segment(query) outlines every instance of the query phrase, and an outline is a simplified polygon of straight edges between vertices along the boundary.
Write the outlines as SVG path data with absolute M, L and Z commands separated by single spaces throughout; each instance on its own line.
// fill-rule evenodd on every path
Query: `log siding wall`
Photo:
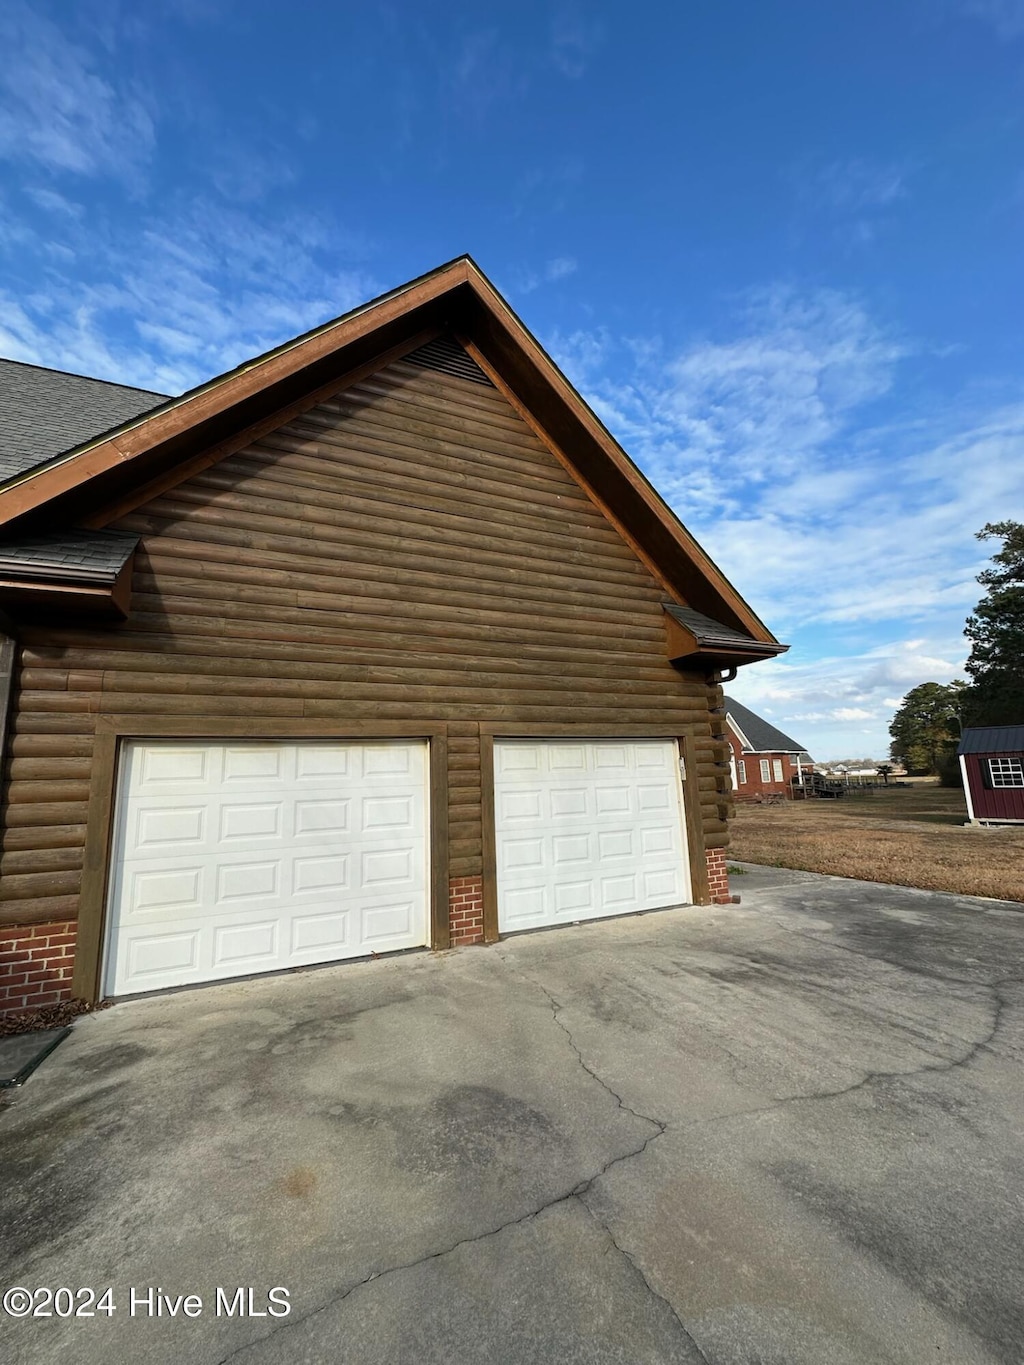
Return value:
M 721 690 L 674 670 L 666 660 L 661 588 L 599 509 L 496 389 L 398 361 L 111 524 L 140 535 L 129 620 L 117 626 L 24 627 L 7 766 L 0 873 L 0 924 L 34 924 L 76 918 L 96 720 L 102 714 L 156 718 L 253 718 L 341 720 L 448 723 L 450 876 L 477 879 L 482 858 L 480 724 L 587 724 L 600 734 L 631 726 L 694 727 L 701 823 L 708 848 L 725 847 L 728 783 Z

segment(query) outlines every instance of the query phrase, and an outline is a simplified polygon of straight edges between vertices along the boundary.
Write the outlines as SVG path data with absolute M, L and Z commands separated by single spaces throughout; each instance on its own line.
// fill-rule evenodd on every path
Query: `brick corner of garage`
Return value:
M 70 998 L 77 928 L 76 922 L 67 920 L 50 923 L 0 927 L 0 1015 L 41 1008 Z
M 709 895 L 711 904 L 722 905 L 733 903 L 733 898 L 730 893 L 727 857 L 724 849 L 708 849 L 705 853 Z
M 452 878 L 449 884 L 449 915 L 450 941 L 452 947 L 484 943 L 483 879 L 480 875 Z

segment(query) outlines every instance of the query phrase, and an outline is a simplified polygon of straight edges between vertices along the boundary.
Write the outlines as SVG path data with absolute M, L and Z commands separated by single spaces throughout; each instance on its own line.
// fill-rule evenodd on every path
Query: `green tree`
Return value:
M 907 693 L 889 728 L 891 738 L 890 755 L 893 760 L 902 764 L 909 773 L 917 775 L 934 774 L 939 771 L 941 761 L 957 744 L 960 732 L 960 706 L 967 684 L 960 680 L 945 685 L 933 682 L 922 683 Z
M 965 633 L 971 643 L 971 653 L 966 665 L 971 682 L 964 699 L 965 724 L 991 725 L 1024 723 L 1024 525 L 1013 520 L 986 524 L 976 537 L 981 540 L 999 539 L 1003 547 L 992 556 L 993 567 L 979 573 L 978 582 L 988 590 L 966 623 Z

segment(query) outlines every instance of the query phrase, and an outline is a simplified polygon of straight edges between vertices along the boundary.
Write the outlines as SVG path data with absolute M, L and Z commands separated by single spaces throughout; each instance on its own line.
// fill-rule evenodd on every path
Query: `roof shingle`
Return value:
M 0 358 L 0 483 L 10 480 L 168 401 L 166 395 Z
M 725 695 L 724 699 L 727 716 L 732 719 L 749 743 L 749 752 L 758 753 L 807 753 L 803 746 L 730 697 Z

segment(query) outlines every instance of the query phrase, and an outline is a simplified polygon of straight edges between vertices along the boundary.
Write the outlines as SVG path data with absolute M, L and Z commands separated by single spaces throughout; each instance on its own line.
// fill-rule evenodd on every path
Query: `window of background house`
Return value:
M 781 759 L 776 759 L 772 761 L 774 781 L 778 782 L 783 781 L 783 765 Z
M 760 773 L 762 782 L 769 782 L 771 778 L 770 762 L 766 759 L 762 759 L 760 762 Z
M 744 760 L 739 760 L 738 765 L 738 770 L 739 784 L 746 785 L 747 779 L 746 764 Z

